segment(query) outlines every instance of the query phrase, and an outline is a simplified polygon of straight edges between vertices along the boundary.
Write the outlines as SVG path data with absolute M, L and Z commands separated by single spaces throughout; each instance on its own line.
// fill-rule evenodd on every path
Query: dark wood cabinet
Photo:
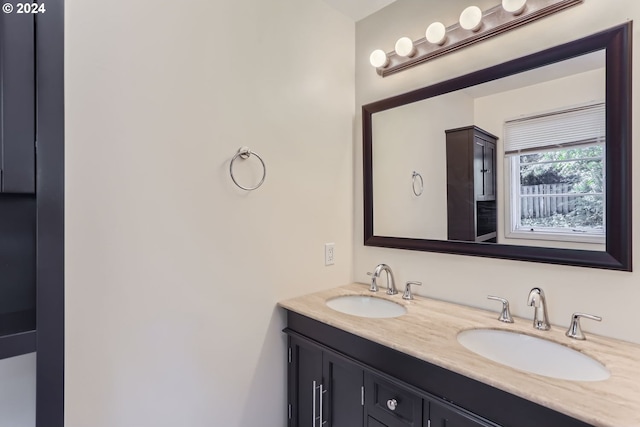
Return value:
M 540 405 L 395 350 L 294 312 L 287 311 L 288 326 L 285 330 L 289 337 L 289 427 L 497 427 L 504 426 L 537 427 L 541 426 L 590 427 L 590 425 Z M 316 418 L 313 412 L 314 401 L 316 406 Z M 322 407 L 322 420 L 318 411 Z
M 0 13 L 0 359 L 12 357 L 37 351 L 36 372 L 36 426 L 64 426 L 64 143 L 64 0 L 46 0 L 46 7 L 42 1 L 38 13 L 18 13 L 18 3 L 10 2 L 5 5 L 17 7 L 12 13 Z
M 4 14 L 0 15 L 0 184 L 0 193 L 35 193 L 35 156 L 36 124 L 35 67 L 34 16 L 27 14 Z
M 47 0 L 46 6 L 41 2 L 38 14 L 18 12 L 19 3 L 11 2 L 5 5 L 17 7 L 12 13 L 0 13 L 0 335 L 0 353 L 0 358 L 7 358 L 37 351 L 36 370 L 36 426 L 64 426 L 64 135 L 64 0 Z
M 0 358 L 11 357 L 35 351 L 36 347 L 37 249 L 37 201 L 35 195 L 36 87 L 35 19 L 33 15 L 1 13 L 0 18 Z
M 363 369 L 338 354 L 324 349 L 310 341 L 290 336 L 289 341 L 290 356 L 289 363 L 289 427 L 363 427 Z
M 496 196 L 496 145 L 497 137 L 475 126 L 446 130 L 447 176 L 447 224 L 449 240 L 482 242 L 487 241 L 495 241 L 497 233 Z
M 363 408 L 362 404 L 363 394 L 362 384 L 363 380 L 363 369 L 355 364 L 349 362 L 337 354 L 327 352 L 323 352 L 323 372 L 328 382 L 326 389 L 326 398 L 322 401 L 327 403 L 326 412 L 326 417 L 323 419 L 327 421 L 326 426 L 337 427 L 361 427 L 363 424 Z
M 316 347 L 304 341 L 290 337 L 289 347 L 290 351 L 289 370 L 289 381 L 290 423 L 290 427 L 313 427 L 317 426 L 317 414 L 319 399 L 317 395 L 323 377 L 322 368 L 322 351 Z
M 289 383 L 288 387 L 289 405 L 289 427 L 469 427 L 495 427 L 497 426 L 429 394 L 359 363 L 318 343 L 289 331 Z

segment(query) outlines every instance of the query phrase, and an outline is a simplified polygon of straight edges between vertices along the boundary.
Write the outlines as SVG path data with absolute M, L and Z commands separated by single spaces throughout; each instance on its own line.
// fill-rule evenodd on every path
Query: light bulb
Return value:
M 415 54 L 416 50 L 411 39 L 407 37 L 402 37 L 398 39 L 395 45 L 395 51 L 397 55 L 404 57 L 410 57 Z
M 426 30 L 425 36 L 428 42 L 433 44 L 442 45 L 446 40 L 446 27 L 440 22 L 435 22 L 430 24 Z
M 379 68 L 387 66 L 389 62 L 387 55 L 384 51 L 380 49 L 376 49 L 371 53 L 370 57 L 370 61 L 371 65 L 377 68 Z
M 518 15 L 522 13 L 525 9 L 527 0 L 502 0 L 502 6 L 505 11 L 514 15 Z
M 482 12 L 480 8 L 476 6 L 469 6 L 461 13 L 459 21 L 461 27 L 466 30 L 477 31 L 479 30 L 482 24 Z

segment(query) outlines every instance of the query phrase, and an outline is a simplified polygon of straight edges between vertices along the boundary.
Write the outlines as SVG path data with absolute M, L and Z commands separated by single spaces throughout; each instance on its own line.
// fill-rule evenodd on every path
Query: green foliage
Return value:
M 602 196 L 593 193 L 604 193 L 604 145 L 595 145 L 587 147 L 557 150 L 525 155 L 520 156 L 520 166 L 521 186 L 527 186 L 553 184 L 566 184 L 567 192 L 581 196 L 572 197 L 568 211 L 560 209 L 546 216 L 542 215 L 536 217 L 530 212 L 522 212 L 521 224 L 524 226 L 539 227 L 592 228 L 602 228 L 604 207 Z
M 524 155 L 520 156 L 521 170 L 521 185 L 558 184 L 571 184 L 572 192 L 583 193 L 602 192 L 604 183 L 603 169 L 604 147 L 599 145 L 580 148 L 564 149 Z

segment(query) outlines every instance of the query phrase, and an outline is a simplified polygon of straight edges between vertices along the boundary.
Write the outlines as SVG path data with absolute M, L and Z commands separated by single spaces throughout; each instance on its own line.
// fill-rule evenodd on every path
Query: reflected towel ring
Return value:
M 424 188 L 424 184 L 422 176 L 417 172 L 413 170 L 412 179 L 412 189 L 414 194 L 418 197 L 422 195 Z M 416 190 L 416 182 L 419 180 L 420 185 L 419 186 L 419 190 L 420 191 Z
M 241 147 L 231 160 L 229 168 L 231 178 L 236 186 L 242 189 L 247 191 L 251 191 L 256 189 L 260 187 L 264 182 L 266 177 L 266 166 L 263 160 L 257 153 L 253 152 L 247 147 Z M 240 158 L 244 160 L 249 158 L 253 154 L 260 162 L 262 164 L 263 172 L 262 178 L 258 184 L 252 187 L 246 187 L 237 182 L 233 172 L 233 166 L 236 159 Z

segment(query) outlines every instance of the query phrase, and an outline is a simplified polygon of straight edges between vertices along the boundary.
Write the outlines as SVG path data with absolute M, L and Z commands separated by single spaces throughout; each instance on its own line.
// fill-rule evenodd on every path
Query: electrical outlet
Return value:
M 325 246 L 325 266 L 327 266 L 335 264 L 335 244 L 333 243 L 326 243 Z

